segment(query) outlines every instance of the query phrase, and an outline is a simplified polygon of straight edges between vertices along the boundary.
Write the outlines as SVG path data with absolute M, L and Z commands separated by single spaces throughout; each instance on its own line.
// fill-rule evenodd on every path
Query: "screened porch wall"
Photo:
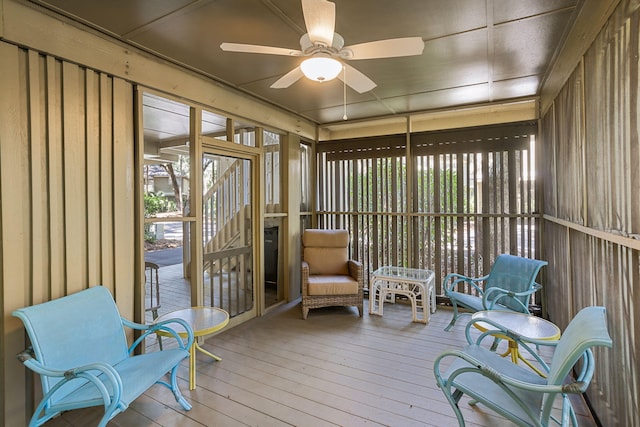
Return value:
M 638 57 L 640 53 L 640 4 L 636 1 L 622 1 L 544 114 L 541 121 L 542 176 L 545 184 L 543 250 L 549 260 L 546 286 L 548 298 L 547 302 L 550 319 L 563 328 L 582 307 L 593 305 L 605 306 L 614 348 L 595 350 L 595 374 L 587 395 L 603 426 L 640 426 L 640 366 L 639 362 L 640 294 L 637 287 L 640 282 L 640 168 L 640 129 L 638 119 L 640 94 Z
M 534 153 L 536 126 L 529 122 L 494 126 L 328 142 L 317 144 L 318 166 L 318 226 L 322 228 L 347 228 L 351 235 L 351 254 L 364 263 L 366 282 L 372 271 L 383 265 L 392 265 L 435 270 L 437 294 L 442 295 L 441 283 L 444 276 L 452 271 L 476 277 L 487 274 L 497 254 L 508 253 L 535 258 L 538 252 L 536 246 L 539 216 L 536 212 L 535 158 Z

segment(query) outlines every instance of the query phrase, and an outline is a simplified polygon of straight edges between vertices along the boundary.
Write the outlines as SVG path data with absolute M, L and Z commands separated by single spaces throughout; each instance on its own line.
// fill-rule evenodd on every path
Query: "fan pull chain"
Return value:
M 343 112 L 344 110 L 343 116 L 343 120 L 347 120 L 348 119 L 347 115 L 346 98 L 346 66 L 343 65 L 343 108 L 344 106 Z

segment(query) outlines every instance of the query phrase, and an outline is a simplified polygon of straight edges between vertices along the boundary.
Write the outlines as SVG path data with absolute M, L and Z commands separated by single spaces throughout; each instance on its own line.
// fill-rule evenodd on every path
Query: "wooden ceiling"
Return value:
M 346 98 L 348 119 L 363 119 L 530 97 L 537 95 L 580 10 L 580 0 L 546 0 L 542 1 L 512 0 L 336 0 L 336 31 L 343 36 L 347 45 L 389 38 L 420 36 L 426 44 L 421 56 L 353 61 L 349 63 L 378 84 L 372 91 L 360 94 L 347 87 Z M 33 0 L 38 3 L 126 42 L 214 78 L 219 81 L 320 124 L 343 122 L 344 86 L 338 79 L 323 84 L 302 79 L 286 89 L 271 89 L 270 85 L 300 63 L 300 58 L 294 57 L 224 52 L 219 47 L 222 42 L 246 43 L 300 49 L 299 38 L 306 32 L 300 0 L 120 0 L 100 1 L 74 0 Z

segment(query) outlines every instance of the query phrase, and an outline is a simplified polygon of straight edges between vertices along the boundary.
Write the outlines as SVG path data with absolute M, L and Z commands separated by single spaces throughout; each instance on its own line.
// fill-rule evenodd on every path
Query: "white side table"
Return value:
M 431 313 L 435 312 L 436 308 L 434 281 L 434 271 L 402 267 L 385 266 L 378 269 L 372 273 L 369 289 L 369 314 L 383 315 L 383 308 L 384 302 L 394 302 L 397 294 L 406 296 L 412 304 L 412 321 L 428 324 Z M 418 309 L 422 310 L 422 318 L 418 316 Z M 420 296 L 420 303 L 417 302 Z

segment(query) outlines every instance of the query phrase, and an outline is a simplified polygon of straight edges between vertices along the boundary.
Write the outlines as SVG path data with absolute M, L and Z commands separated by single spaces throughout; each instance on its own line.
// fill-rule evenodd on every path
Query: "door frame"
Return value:
M 202 131 L 202 123 L 203 111 L 216 111 L 216 109 L 200 105 L 191 101 L 141 85 L 136 85 L 134 99 L 136 148 L 136 181 L 138 181 L 136 202 L 137 220 L 137 228 L 143 234 L 144 216 L 142 182 L 143 182 L 142 167 L 144 160 L 144 151 L 143 94 L 148 93 L 163 97 L 189 106 L 189 147 L 189 157 L 192 162 L 201 164 L 203 153 L 233 157 L 251 161 L 251 179 L 252 207 L 251 205 L 253 247 L 252 252 L 253 283 L 255 304 L 253 309 L 243 314 L 230 319 L 229 326 L 234 326 L 254 317 L 264 315 L 264 291 L 260 285 L 263 274 L 263 265 L 261 261 L 264 251 L 264 220 L 262 214 L 264 210 L 264 190 L 261 184 L 264 170 L 263 137 L 263 128 L 255 124 L 255 147 L 233 143 L 234 119 L 227 118 L 227 141 L 204 135 Z M 202 242 L 203 208 L 203 182 L 202 169 L 191 167 L 189 190 L 190 194 L 189 215 L 175 219 L 189 225 L 190 240 L 188 249 L 190 253 L 190 262 L 188 267 L 191 289 L 191 306 L 203 305 L 204 299 L 202 288 L 204 280 L 202 268 L 203 254 Z M 140 280 L 134 295 L 136 311 L 134 318 L 144 322 L 144 281 Z M 144 277 L 144 247 L 141 243 L 136 251 L 136 265 L 140 277 Z M 221 116 L 230 117 L 226 112 L 217 112 Z
M 264 292 L 259 285 L 259 280 L 262 275 L 263 266 L 260 260 L 263 253 L 263 239 L 259 236 L 263 235 L 264 220 L 260 213 L 264 198 L 261 191 L 260 181 L 262 166 L 262 159 L 261 148 L 245 146 L 200 135 L 200 142 L 201 150 L 199 160 L 200 165 L 205 154 L 216 155 L 251 161 L 251 210 L 252 266 L 252 282 L 254 297 L 254 303 L 252 309 L 230 319 L 229 326 L 234 326 L 252 318 L 263 314 L 263 308 Z M 199 228 L 198 234 L 199 254 L 197 262 L 200 278 L 197 290 L 192 284 L 191 294 L 197 293 L 199 305 L 204 303 L 203 288 L 204 280 L 202 268 L 203 254 L 202 242 L 203 208 L 202 168 L 199 168 L 199 191 L 197 198 L 196 223 Z M 258 133 L 258 128 L 256 128 L 256 140 Z

